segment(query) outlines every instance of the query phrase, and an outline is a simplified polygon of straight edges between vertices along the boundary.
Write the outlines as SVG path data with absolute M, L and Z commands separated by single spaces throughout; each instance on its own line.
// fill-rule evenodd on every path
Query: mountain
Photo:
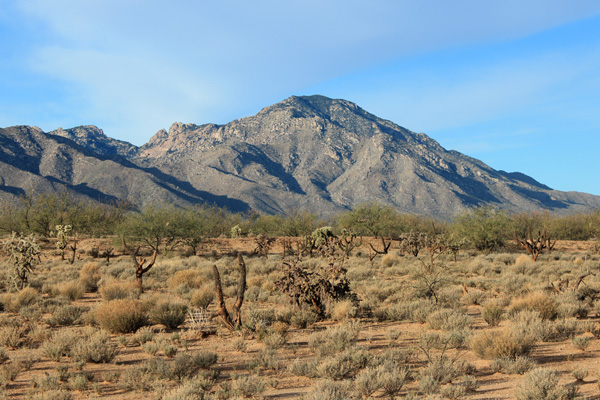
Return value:
M 284 213 L 292 210 L 305 209 L 328 215 L 350 209 L 361 203 L 375 201 L 396 206 L 402 212 L 449 218 L 472 206 L 491 205 L 513 212 L 547 210 L 560 213 L 586 211 L 600 207 L 600 197 L 582 193 L 556 191 L 523 174 L 497 171 L 477 160 L 455 151 L 449 151 L 423 133 L 415 133 L 365 111 L 352 102 L 319 96 L 293 97 L 263 109 L 258 114 L 222 125 L 209 124 L 201 125 L 174 123 L 168 131 L 162 129 L 141 147 L 107 137 L 99 128 L 87 126 L 47 133 L 31 127 L 13 127 L 0 130 L 0 184 L 0 200 L 31 190 L 48 191 L 65 187 L 92 198 L 126 199 L 139 205 L 166 201 L 181 205 L 203 202 L 215 203 L 237 211 L 252 209 L 268 213 Z

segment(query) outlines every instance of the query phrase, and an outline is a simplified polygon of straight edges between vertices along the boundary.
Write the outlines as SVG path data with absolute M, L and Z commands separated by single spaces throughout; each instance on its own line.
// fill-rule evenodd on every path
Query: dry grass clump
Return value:
M 555 300 L 547 294 L 543 292 L 534 292 L 513 300 L 509 308 L 509 312 L 513 314 L 524 310 L 529 311 L 537 311 L 542 319 L 546 320 L 555 318 L 557 314 L 557 305 Z
M 2 299 L 4 306 L 7 311 L 14 312 L 19 312 L 22 308 L 32 306 L 39 302 L 41 300 L 41 296 L 39 292 L 35 289 L 31 287 L 26 287 L 21 290 L 15 294 L 5 294 Z
M 107 301 L 115 300 L 120 299 L 138 299 L 141 294 L 141 289 L 137 283 L 132 281 L 128 282 L 111 281 L 105 283 L 99 288 L 99 292 L 102 298 Z
M 342 300 L 335 303 L 334 304 L 331 310 L 331 317 L 335 320 L 341 322 L 347 320 L 356 316 L 358 310 L 355 304 L 350 300 Z
M 389 254 L 385 254 L 382 258 L 382 264 L 385 268 L 389 268 L 400 262 L 400 260 L 397 255 L 396 255 L 392 253 L 387 253 Z
M 498 330 L 485 330 L 473 336 L 470 345 L 471 349 L 479 356 L 485 359 L 493 359 L 505 357 L 514 358 L 521 355 L 526 355 L 530 353 L 536 340 L 534 334 L 517 329 L 512 329 L 508 327 Z
M 174 290 L 182 286 L 183 286 L 189 289 L 197 289 L 201 287 L 206 282 L 206 278 L 196 269 L 187 269 L 175 272 L 172 277 L 169 278 L 167 282 L 170 289 Z
M 89 263 L 84 264 L 79 274 L 79 283 L 85 292 L 95 292 L 98 290 L 98 286 L 101 276 L 98 265 L 94 263 L 89 262 Z
M 79 282 L 67 282 L 59 287 L 59 293 L 66 298 L 71 301 L 77 300 L 83 297 L 84 292 L 84 288 L 80 284 Z
M 117 300 L 113 300 L 103 303 L 95 310 L 94 315 L 95 321 L 102 327 L 113 333 L 129 333 L 134 332 L 138 329 L 148 324 L 148 317 L 141 302 L 136 300 L 122 299 Z

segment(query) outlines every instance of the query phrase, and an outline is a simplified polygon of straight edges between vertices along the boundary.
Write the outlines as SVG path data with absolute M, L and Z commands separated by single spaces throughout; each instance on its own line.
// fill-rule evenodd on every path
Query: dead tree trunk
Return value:
M 75 238 L 73 239 L 73 243 L 70 247 L 73 253 L 72 256 L 69 261 L 70 264 L 73 264 L 75 260 L 77 247 L 77 242 L 78 244 L 77 238 Z M 63 251 L 63 256 L 64 254 L 64 249 Z M 64 257 L 63 258 L 64 260 Z
M 149 271 L 155 264 L 158 252 L 155 248 L 152 259 L 150 263 L 145 267 L 144 266 L 147 260 L 140 256 L 139 258 L 138 256 L 140 249 L 139 245 L 132 254 L 134 265 L 136 272 L 135 274 L 137 283 L 140 288 L 142 294 L 144 290 L 143 287 L 143 275 Z
M 237 288 L 236 300 L 233 306 L 231 315 L 229 312 L 225 304 L 222 288 L 222 285 L 219 271 L 216 265 L 213 265 L 213 269 L 215 280 L 215 287 L 218 306 L 218 310 L 214 313 L 212 317 L 220 316 L 228 329 L 233 330 L 242 326 L 241 308 L 243 303 L 246 286 L 246 266 L 241 253 L 238 253 L 237 259 L 240 272 L 240 276 Z

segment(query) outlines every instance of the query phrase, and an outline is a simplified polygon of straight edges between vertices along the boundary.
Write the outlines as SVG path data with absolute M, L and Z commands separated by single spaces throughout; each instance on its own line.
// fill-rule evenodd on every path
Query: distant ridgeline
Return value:
M 35 127 L 19 126 L 0 129 L 0 201 L 16 201 L 25 194 L 70 192 L 76 199 L 89 199 L 106 203 L 126 202 L 138 208 L 155 204 L 170 204 L 187 207 L 199 204 L 220 206 L 235 212 L 255 212 L 284 215 L 299 210 L 310 210 L 320 217 L 328 217 L 352 210 L 362 204 L 373 202 L 394 207 L 400 212 L 449 221 L 472 207 L 491 206 L 511 213 L 548 211 L 560 214 L 585 213 L 600 207 L 600 197 L 582 193 L 556 191 L 523 174 L 497 171 L 477 160 L 454 151 L 448 151 L 424 134 L 412 132 L 386 120 L 380 119 L 348 101 L 330 99 L 322 96 L 292 97 L 262 110 L 258 114 L 222 125 L 173 124 L 168 131 L 161 130 L 141 147 L 110 138 L 93 125 L 46 133 Z

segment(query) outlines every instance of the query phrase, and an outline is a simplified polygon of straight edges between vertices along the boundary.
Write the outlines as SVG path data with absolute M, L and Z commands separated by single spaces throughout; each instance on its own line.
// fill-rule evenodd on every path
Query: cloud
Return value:
M 262 107 L 317 84 L 351 73 L 379 66 L 397 59 L 460 46 L 508 40 L 528 35 L 600 12 L 600 2 L 572 1 L 567 8 L 561 0 L 521 2 L 515 0 L 486 2 L 476 1 L 387 1 L 367 2 L 351 0 L 339 1 L 226 1 L 214 2 L 141 0 L 124 2 L 116 0 L 85 2 L 77 0 L 23 0 L 18 3 L 23 14 L 38 21 L 47 35 L 39 38 L 32 54 L 28 55 L 31 67 L 36 73 L 65 82 L 65 89 L 80 100 L 80 116 L 100 121 L 109 135 L 140 143 L 152 133 L 177 120 L 184 122 L 222 122 L 258 111 Z M 451 97 L 462 90 L 455 86 L 444 93 L 438 90 L 423 94 L 417 102 L 428 102 L 433 94 Z M 475 88 L 463 85 L 461 96 L 486 97 Z M 450 107 L 445 113 L 460 115 L 460 110 Z M 485 90 L 502 89 L 500 84 Z M 481 103 L 480 111 L 490 104 Z

